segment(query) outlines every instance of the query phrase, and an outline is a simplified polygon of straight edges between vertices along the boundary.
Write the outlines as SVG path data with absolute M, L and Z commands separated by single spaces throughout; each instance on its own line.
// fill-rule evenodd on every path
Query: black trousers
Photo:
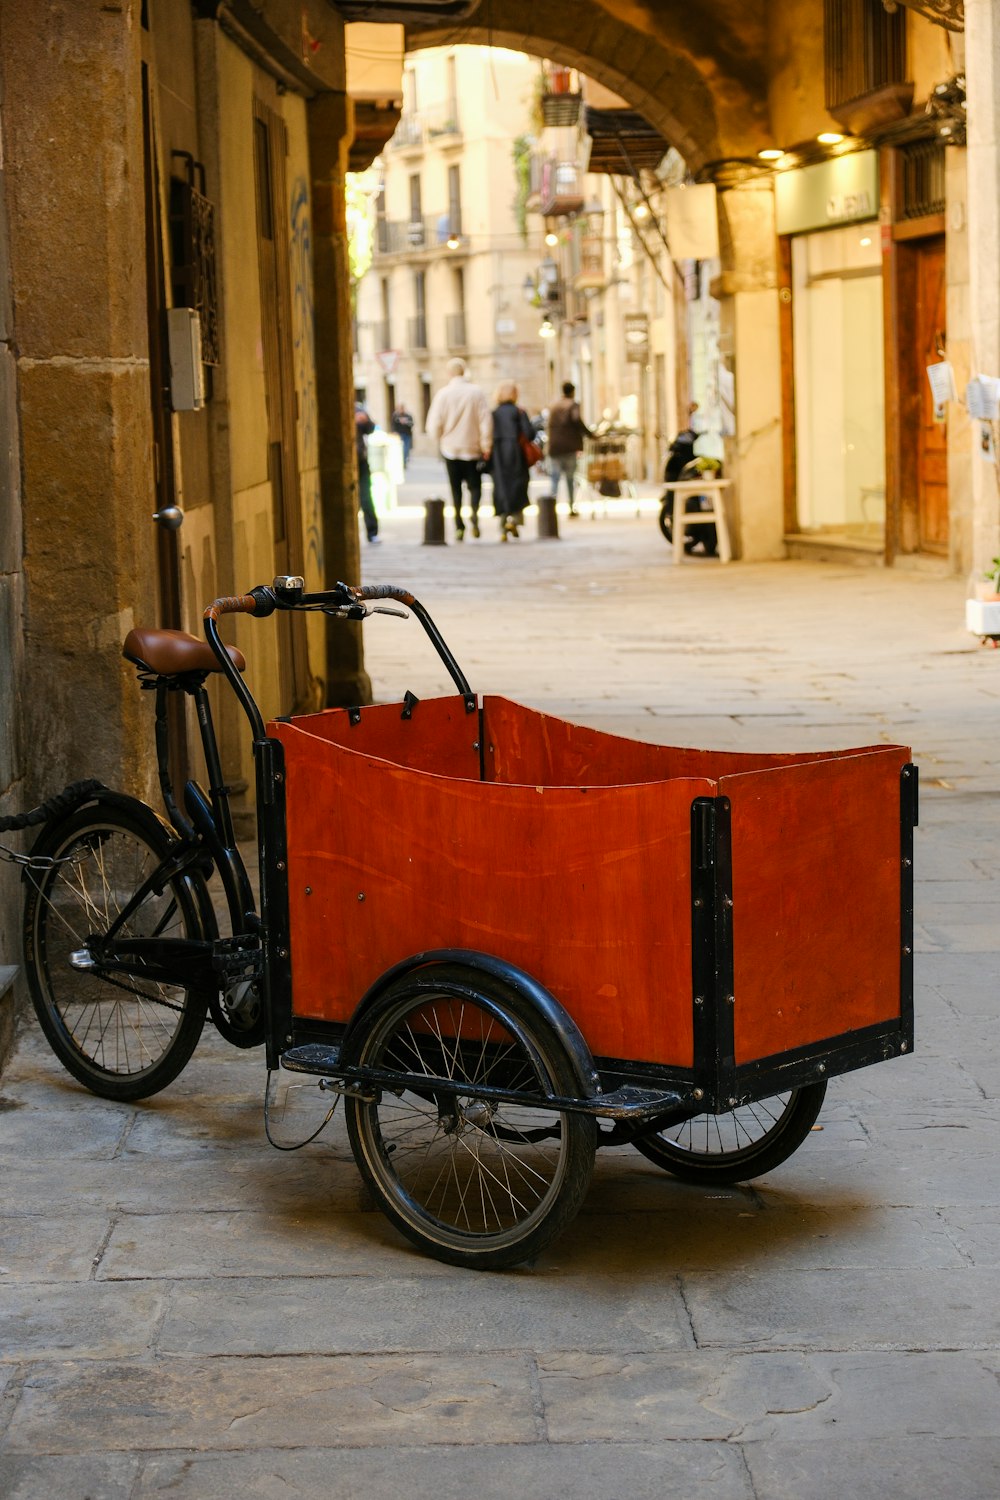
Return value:
M 369 463 L 359 461 L 359 502 L 363 517 L 367 536 L 369 540 L 378 534 L 378 520 L 372 497 L 371 474 Z
M 464 523 L 462 517 L 462 487 L 464 483 L 468 490 L 473 520 L 477 518 L 481 499 L 482 477 L 479 467 L 479 459 L 444 458 L 453 502 L 457 530 L 464 530 Z

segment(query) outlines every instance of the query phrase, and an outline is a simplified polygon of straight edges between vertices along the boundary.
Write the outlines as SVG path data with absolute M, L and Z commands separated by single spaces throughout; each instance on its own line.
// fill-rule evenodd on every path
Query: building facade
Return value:
M 526 215 L 527 194 L 519 180 L 518 149 L 531 127 L 539 76 L 539 63 L 519 53 L 480 46 L 421 51 L 405 63 L 403 117 L 382 155 L 378 189 L 371 206 L 372 262 L 356 289 L 355 387 L 377 424 L 388 431 L 393 407 L 402 402 L 415 417 L 414 451 L 433 452 L 423 427 L 433 392 L 447 380 L 446 363 L 455 356 L 465 358 L 471 375 L 490 395 L 502 379 L 518 383 L 521 404 L 537 413 L 552 397 L 539 330 L 543 315 L 534 278 L 538 262 Z

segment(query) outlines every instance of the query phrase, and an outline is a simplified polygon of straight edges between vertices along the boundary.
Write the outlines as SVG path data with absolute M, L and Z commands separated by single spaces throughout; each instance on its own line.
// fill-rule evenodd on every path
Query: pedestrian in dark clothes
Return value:
M 371 474 L 367 451 L 367 436 L 375 430 L 375 424 L 363 405 L 359 401 L 355 406 L 356 444 L 359 484 L 359 503 L 363 516 L 368 542 L 373 543 L 378 542 L 378 521 L 372 497 Z
M 495 511 L 501 526 L 501 541 L 506 542 L 511 536 L 517 537 L 528 500 L 529 467 L 522 449 L 521 438 L 533 441 L 533 431 L 529 417 L 517 404 L 518 391 L 515 382 L 507 381 L 498 386 L 495 396 L 495 406 L 492 414 L 493 438 L 491 465 Z

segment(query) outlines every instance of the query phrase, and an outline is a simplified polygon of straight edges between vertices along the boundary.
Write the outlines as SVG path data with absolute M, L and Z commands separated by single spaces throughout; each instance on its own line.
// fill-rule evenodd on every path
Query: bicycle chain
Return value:
M 123 990 L 137 998 L 144 999 L 153 1004 L 159 1005 L 179 1013 L 183 1014 L 186 1007 L 158 996 L 155 997 L 139 990 L 121 981 L 116 980 L 105 974 L 93 976 L 99 978 L 101 982 Z

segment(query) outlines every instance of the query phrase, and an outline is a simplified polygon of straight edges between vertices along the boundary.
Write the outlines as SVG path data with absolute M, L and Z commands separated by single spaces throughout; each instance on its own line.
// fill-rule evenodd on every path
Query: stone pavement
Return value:
M 208 1032 L 186 1074 L 158 1098 L 136 1107 L 105 1104 L 74 1085 L 27 1027 L 1 1085 L 0 1491 L 8 1500 L 275 1497 L 373 1498 L 402 1488 L 411 1500 L 574 1496 L 576 1500 L 844 1500 L 993 1500 L 1000 1491 L 1000 1058 L 997 1023 L 1000 659 L 962 631 L 963 585 L 939 576 L 812 564 L 673 566 L 651 513 L 563 523 L 564 540 L 422 548 L 420 513 L 402 507 L 364 558 L 368 579 L 404 583 L 431 609 L 477 690 L 505 693 L 569 718 L 650 740 L 747 749 L 832 748 L 894 739 L 912 744 L 922 771 L 921 827 L 917 836 L 917 1054 L 833 1081 L 819 1129 L 781 1169 L 747 1188 L 687 1189 L 626 1148 L 599 1154 L 593 1187 L 576 1225 L 531 1268 L 493 1276 L 448 1269 L 409 1250 L 366 1200 L 339 1124 L 296 1156 L 273 1152 L 262 1135 L 262 1060 L 229 1050 Z M 445 677 L 416 624 L 378 618 L 365 625 L 369 666 L 380 698 L 447 690 Z M 290 1096 L 282 1135 L 300 1139 L 319 1119 L 311 1088 Z

